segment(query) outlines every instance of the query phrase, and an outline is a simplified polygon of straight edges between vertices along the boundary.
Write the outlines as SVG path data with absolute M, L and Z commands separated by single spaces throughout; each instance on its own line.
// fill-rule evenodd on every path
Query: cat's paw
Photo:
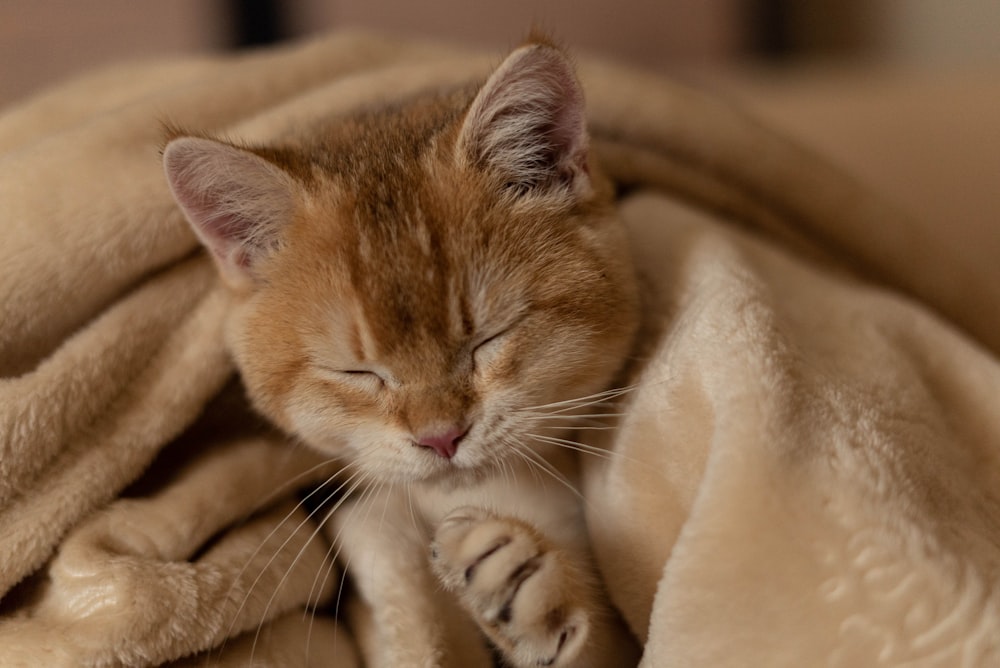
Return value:
M 432 568 L 445 587 L 456 594 L 462 604 L 512 664 L 519 666 L 562 666 L 570 664 L 579 653 L 588 635 L 590 622 L 583 595 L 587 587 L 569 561 L 532 526 L 519 520 L 494 515 L 478 508 L 464 507 L 450 513 L 438 527 L 431 549 Z

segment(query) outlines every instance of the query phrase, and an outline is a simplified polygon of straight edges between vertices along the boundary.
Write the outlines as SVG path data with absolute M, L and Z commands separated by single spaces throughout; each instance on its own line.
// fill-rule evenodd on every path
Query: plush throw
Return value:
M 642 272 L 647 325 L 617 429 L 585 434 L 609 456 L 584 458 L 582 489 L 593 545 L 611 597 L 644 648 L 645 666 L 994 665 L 1000 662 L 1000 410 L 1000 293 L 1000 266 L 960 262 L 941 238 L 971 232 L 952 226 L 926 227 L 904 217 L 829 165 L 725 104 L 657 77 L 583 58 L 580 63 L 594 146 L 622 193 L 620 204 Z M 288 442 L 248 412 L 223 341 L 227 297 L 168 193 L 158 154 L 163 122 L 264 142 L 298 119 L 383 103 L 420 90 L 483 77 L 496 57 L 358 34 L 337 34 L 316 41 L 237 56 L 126 65 L 72 81 L 9 109 L 0 120 L 0 666 L 155 665 L 337 665 L 377 664 L 381 632 L 377 601 L 358 601 L 329 564 L 328 542 L 298 502 L 297 490 L 330 474 L 307 449 Z

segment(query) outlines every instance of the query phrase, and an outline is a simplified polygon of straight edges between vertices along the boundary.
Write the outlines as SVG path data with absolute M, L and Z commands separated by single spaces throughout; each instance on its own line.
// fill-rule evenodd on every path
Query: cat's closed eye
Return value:
M 509 337 L 513 329 L 513 325 L 502 329 L 486 337 L 475 343 L 472 352 L 474 364 L 478 366 L 486 365 L 496 357 Z
M 322 376 L 327 379 L 337 383 L 349 385 L 360 389 L 375 390 L 382 389 L 386 383 L 385 378 L 377 372 L 371 370 L 357 369 L 339 369 L 323 365 L 318 366 Z

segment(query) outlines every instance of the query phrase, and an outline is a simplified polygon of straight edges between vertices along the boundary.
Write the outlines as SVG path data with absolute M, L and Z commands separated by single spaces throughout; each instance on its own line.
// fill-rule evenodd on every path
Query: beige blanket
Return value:
M 631 393 L 617 432 L 587 432 L 610 456 L 587 458 L 582 484 L 593 543 L 613 599 L 645 648 L 647 666 L 996 665 L 1000 662 L 1000 410 L 1000 264 L 955 258 L 941 235 L 963 234 L 961 228 L 918 225 L 889 208 L 845 176 L 724 104 L 654 77 L 584 59 L 581 63 L 596 149 L 627 196 L 621 201 L 646 283 L 648 326 Z M 0 124 L 0 666 L 153 665 L 179 660 L 194 665 L 354 665 L 381 637 L 348 591 L 339 605 L 340 575 L 328 572 L 328 544 L 296 502 L 295 489 L 326 476 L 309 452 L 286 442 L 246 413 L 220 334 L 227 304 L 208 263 L 169 197 L 157 156 L 161 120 L 263 141 L 302 117 L 343 111 L 484 73 L 498 58 L 355 34 L 340 34 L 314 42 L 236 57 L 129 65 L 76 80 L 6 111 Z M 328 613 L 349 611 L 350 629 Z

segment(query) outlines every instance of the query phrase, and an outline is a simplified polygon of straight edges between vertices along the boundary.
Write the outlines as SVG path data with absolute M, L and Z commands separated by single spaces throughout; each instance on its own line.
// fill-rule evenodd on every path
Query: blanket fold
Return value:
M 584 458 L 583 489 L 593 544 L 612 598 L 645 648 L 644 665 L 987 665 L 1000 659 L 999 560 L 1000 421 L 992 404 L 1000 389 L 1000 277 L 996 265 L 959 262 L 939 240 L 945 229 L 908 218 L 832 166 L 727 104 L 660 78 L 597 60 L 580 59 L 594 149 L 623 194 L 620 202 L 645 286 L 646 329 L 617 429 L 580 436 L 609 455 Z M 308 117 L 347 112 L 478 79 L 497 59 L 437 45 L 340 32 L 319 40 L 235 56 L 126 65 L 65 83 L 0 115 L 0 537 L 0 665 L 311 665 L 357 665 L 385 635 L 362 610 L 379 602 L 350 600 L 321 527 L 297 491 L 318 484 L 315 501 L 335 493 L 335 465 L 277 435 L 246 412 L 224 339 L 228 299 L 168 193 L 158 157 L 163 122 L 263 142 Z
M 798 259 L 659 195 L 644 193 L 623 202 L 622 213 L 630 223 L 636 252 L 658 291 L 647 307 L 666 316 L 617 432 L 588 442 L 616 454 L 608 459 L 588 458 L 585 491 L 593 540 L 613 597 L 638 636 L 646 640 L 645 662 L 654 666 L 833 665 L 987 666 L 1000 660 L 995 574 L 1000 573 L 1000 500 L 997 496 L 999 416 L 990 404 L 1000 390 L 1000 371 L 993 357 L 932 316 L 894 294 L 813 268 Z M 649 529 L 654 508 L 658 530 Z

